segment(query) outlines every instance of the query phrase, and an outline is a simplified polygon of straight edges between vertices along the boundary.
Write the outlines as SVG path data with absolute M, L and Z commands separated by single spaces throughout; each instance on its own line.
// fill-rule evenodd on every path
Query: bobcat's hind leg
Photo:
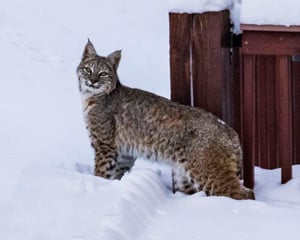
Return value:
M 188 194 L 192 194 L 198 191 L 197 190 L 195 187 L 193 180 L 192 181 L 183 167 L 177 167 L 172 169 L 172 176 L 173 188 L 173 192 L 174 194 L 177 190 L 178 191 Z
M 216 187 L 216 189 L 211 191 L 211 194 L 208 195 L 225 196 L 238 200 L 245 200 L 249 199 L 251 200 L 255 200 L 255 195 L 253 191 L 253 190 L 247 188 L 241 185 L 238 179 L 232 179 L 231 181 L 229 180 L 227 187 L 226 184 L 222 186 L 222 189 Z
M 201 185 L 202 189 L 210 196 L 224 196 L 239 200 L 248 199 L 255 199 L 254 192 L 250 189 L 244 187 L 240 182 L 238 173 L 239 171 L 237 156 L 234 154 L 227 153 L 225 149 L 219 148 L 215 148 L 210 154 L 205 156 L 206 162 L 206 168 L 199 172 L 195 167 L 192 174 L 197 182 Z

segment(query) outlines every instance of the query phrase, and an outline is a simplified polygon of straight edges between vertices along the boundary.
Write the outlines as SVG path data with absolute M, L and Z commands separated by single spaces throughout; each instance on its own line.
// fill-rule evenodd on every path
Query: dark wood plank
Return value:
M 187 14 L 169 13 L 170 31 L 170 65 L 171 87 L 171 99 L 180 103 L 187 105 L 191 105 L 191 96 L 190 92 L 191 86 L 191 71 L 190 48 L 190 32 L 192 16 L 193 15 Z
M 268 168 L 272 169 L 280 167 L 279 161 L 277 156 L 277 152 L 275 148 L 277 140 L 276 117 L 276 99 L 275 76 L 275 56 L 266 56 L 265 69 L 261 69 L 266 73 L 266 79 L 265 77 L 266 85 L 266 104 L 265 108 L 266 112 L 266 122 L 267 132 L 266 130 L 267 137 L 266 135 L 267 144 L 266 148 L 267 154 L 267 160 L 266 158 Z M 262 82 L 264 79 L 260 79 Z
M 257 105 L 256 111 L 257 121 L 257 128 L 256 132 L 257 136 L 257 144 L 256 142 L 257 147 L 256 149 L 257 153 L 257 157 L 255 160 L 255 165 L 260 166 L 263 168 L 268 168 L 267 153 L 267 115 L 266 116 L 267 110 L 267 100 L 266 96 L 267 86 L 267 71 L 266 73 L 267 58 L 264 56 L 256 56 L 256 73 L 257 95 L 257 99 L 256 97 Z
M 289 56 L 276 56 L 276 87 L 277 95 L 276 93 L 277 101 L 277 120 L 278 142 L 278 152 L 281 165 L 282 173 L 281 180 L 282 178 L 282 183 L 285 183 L 292 178 L 292 124 L 291 91 L 290 66 L 290 60 Z
M 300 54 L 300 32 L 273 32 L 251 31 L 244 31 L 243 34 L 242 47 L 243 45 L 243 54 L 260 55 L 287 55 Z
M 195 106 L 203 108 L 217 116 L 224 119 L 223 114 L 224 102 L 226 102 L 226 98 L 224 94 L 225 86 L 225 82 L 228 82 L 229 76 L 229 48 L 222 48 L 222 46 L 230 45 L 229 30 L 230 29 L 229 14 L 227 10 L 222 12 L 216 12 L 200 14 L 194 14 L 193 17 L 192 42 L 192 71 L 194 103 Z
M 242 94 L 243 97 L 242 102 L 242 139 L 244 155 L 244 184 L 246 187 L 253 188 L 254 186 L 254 165 L 256 157 L 255 151 L 256 135 L 256 115 L 255 117 L 256 109 L 256 100 L 255 61 L 255 56 L 245 55 L 243 58 L 243 71 Z

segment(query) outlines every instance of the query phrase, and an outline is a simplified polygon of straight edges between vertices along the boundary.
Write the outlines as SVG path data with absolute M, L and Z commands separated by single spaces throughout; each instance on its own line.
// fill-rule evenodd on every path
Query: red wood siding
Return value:
M 276 149 L 277 136 L 276 133 L 276 111 L 275 104 L 276 100 L 275 83 L 275 56 L 257 56 L 256 63 L 257 72 L 256 76 L 257 88 L 257 109 L 258 113 L 257 118 L 257 143 L 258 153 L 256 158 L 255 165 L 270 169 L 278 167 L 279 163 L 275 149 Z
M 170 57 L 171 79 L 171 99 L 186 105 L 193 105 L 207 110 L 224 120 L 230 118 L 226 108 L 228 105 L 226 86 L 230 77 L 229 69 L 230 49 L 229 50 L 230 40 L 230 24 L 228 11 L 199 14 L 183 14 L 169 13 L 170 27 Z

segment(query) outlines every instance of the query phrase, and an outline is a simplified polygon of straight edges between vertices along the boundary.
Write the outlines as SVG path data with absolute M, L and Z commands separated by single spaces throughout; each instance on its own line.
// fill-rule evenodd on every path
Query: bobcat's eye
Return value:
M 105 71 L 103 71 L 99 73 L 100 78 L 101 77 L 104 77 L 108 75 L 109 74 Z
M 92 73 L 92 72 L 91 68 L 87 67 L 86 66 L 83 70 L 88 74 L 91 75 Z

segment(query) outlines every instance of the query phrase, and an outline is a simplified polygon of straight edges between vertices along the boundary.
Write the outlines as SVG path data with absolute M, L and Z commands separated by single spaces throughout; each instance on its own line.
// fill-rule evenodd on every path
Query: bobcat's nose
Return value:
M 93 84 L 99 81 L 98 80 L 95 76 L 94 78 L 90 78 L 91 83 Z
M 87 86 L 96 88 L 99 87 L 99 81 L 97 79 L 91 78 L 89 80 L 88 78 L 85 82 L 85 83 Z

